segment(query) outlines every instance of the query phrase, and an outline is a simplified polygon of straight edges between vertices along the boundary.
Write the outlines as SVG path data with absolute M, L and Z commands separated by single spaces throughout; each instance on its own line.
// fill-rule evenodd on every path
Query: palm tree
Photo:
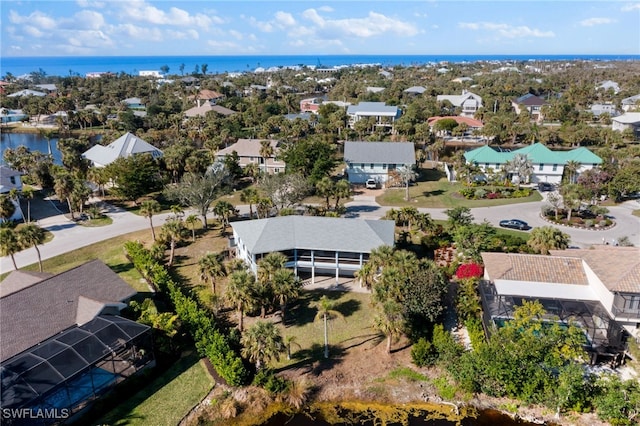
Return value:
M 249 177 L 251 180 L 254 184 L 260 174 L 260 169 L 258 164 L 256 163 L 249 163 L 243 168 L 243 172 L 245 176 Z
M 228 201 L 221 200 L 216 203 L 213 209 L 214 214 L 220 218 L 222 225 L 222 233 L 223 235 L 229 223 L 231 216 L 235 214 L 236 210 L 234 206 Z
M 328 320 L 338 317 L 344 319 L 343 314 L 338 311 L 334 309 L 334 302 L 329 299 L 324 294 L 320 299 L 316 305 L 318 309 L 318 311 L 314 319 L 316 321 L 322 318 L 324 323 L 324 357 L 329 358 L 328 335 L 328 331 L 327 324 Z
M 297 343 L 297 338 L 294 334 L 289 336 L 285 337 L 284 341 L 285 343 L 287 354 L 287 360 L 291 360 L 291 350 L 292 346 L 297 346 L 298 348 L 302 347 Z
M 333 180 L 329 177 L 325 176 L 320 180 L 316 183 L 316 191 L 318 195 L 325 198 L 326 205 L 326 209 L 329 210 L 330 208 L 330 198 L 333 194 L 335 186 Z
M 519 191 L 520 186 L 523 181 L 527 181 L 533 172 L 533 165 L 531 161 L 526 154 L 515 154 L 511 160 L 507 161 L 505 165 L 508 171 L 515 174 L 519 177 L 518 178 L 517 188 Z
M 408 165 L 399 169 L 398 168 L 398 172 L 402 181 L 405 186 L 405 201 L 409 201 L 409 186 L 410 182 L 416 179 L 418 175 L 415 171 L 415 165 Z
M 43 272 L 42 260 L 40 251 L 37 246 L 43 244 L 46 236 L 44 230 L 38 226 L 32 223 L 28 223 L 18 230 L 18 239 L 22 247 L 26 247 L 33 246 L 36 250 L 38 259 L 39 267 L 40 272 Z
M 578 161 L 572 160 L 571 160 L 566 163 L 564 167 L 564 171 L 566 171 L 568 176 L 567 177 L 570 184 L 576 183 L 575 182 L 575 177 L 578 170 L 580 169 L 581 165 Z
M 287 257 L 283 253 L 277 252 L 270 252 L 259 261 L 258 266 L 258 280 L 271 281 L 276 271 L 284 268 L 287 261 Z
M 11 228 L 5 227 L 0 227 L 0 255 L 5 256 L 10 256 L 15 270 L 18 270 L 16 262 L 14 256 L 14 254 L 22 250 L 22 246 L 17 234 L 15 230 Z
M 281 319 L 284 324 L 285 320 L 285 313 L 286 305 L 291 299 L 295 299 L 299 296 L 301 287 L 301 281 L 294 274 L 292 270 L 283 268 L 280 268 L 275 271 L 271 280 L 271 283 L 273 294 L 279 301 L 281 313 Z
M 550 226 L 542 226 L 532 230 L 529 238 L 527 241 L 527 245 L 537 252 L 544 255 L 548 255 L 551 250 L 564 250 L 569 246 L 570 240 L 570 236 L 564 233 L 557 228 Z
M 226 276 L 226 271 L 223 262 L 223 256 L 219 253 L 208 253 L 198 260 L 198 264 L 199 268 L 200 278 L 203 281 L 209 280 L 211 284 L 212 293 L 216 295 L 216 278 Z
M 74 211 L 72 206 L 71 199 L 74 188 L 74 181 L 72 176 L 68 173 L 64 173 L 57 175 L 54 179 L 54 190 L 56 195 L 60 201 L 66 199 L 71 217 L 71 219 L 74 219 Z
M 264 173 L 267 174 L 267 159 L 271 157 L 273 155 L 274 151 L 274 150 L 269 140 L 262 140 L 260 143 L 261 147 L 259 152 L 261 157 L 263 158 L 264 166 Z
M 0 219 L 6 221 L 10 219 L 14 214 L 16 209 L 15 205 L 12 201 L 9 196 L 2 194 L 0 197 Z
M 175 219 L 181 220 L 181 219 L 184 215 L 184 210 L 181 205 L 177 204 L 174 204 L 170 206 L 170 209 L 173 214 Z
M 172 265 L 174 260 L 175 250 L 178 242 L 184 238 L 186 229 L 183 222 L 179 220 L 173 219 L 168 221 L 162 226 L 161 231 L 163 236 L 163 240 L 168 241 L 170 246 L 170 255 L 169 260 L 167 264 L 170 268 Z
M 253 287 L 255 284 L 255 278 L 253 274 L 246 270 L 240 270 L 232 273 L 226 288 L 225 297 L 230 303 L 236 306 L 238 314 L 238 328 L 242 333 L 243 329 L 243 317 L 246 309 L 252 309 L 255 305 L 255 298 L 253 294 Z
M 391 353 L 391 344 L 394 337 L 402 332 L 404 324 L 403 311 L 402 305 L 396 301 L 388 298 L 381 306 L 381 313 L 374 319 L 375 323 L 374 324 L 377 329 L 387 337 L 387 348 L 386 346 L 387 353 Z
M 192 240 L 194 243 L 196 239 L 195 232 L 195 224 L 199 221 L 200 221 L 199 217 L 195 214 L 191 214 L 185 218 L 185 223 L 189 225 L 191 227 L 192 235 Z
M 23 198 L 27 201 L 27 223 L 31 222 L 30 217 L 30 203 L 32 199 L 33 199 L 35 194 L 33 188 L 29 187 L 25 187 L 24 189 L 23 187 L 22 194 Z
M 252 219 L 253 217 L 253 205 L 256 204 L 259 199 L 259 195 L 257 189 L 250 187 L 245 189 L 241 192 L 240 201 L 244 203 L 248 203 L 250 211 L 249 214 L 249 218 Z
M 161 207 L 158 201 L 154 200 L 146 200 L 141 203 L 140 210 L 140 214 L 149 219 L 150 226 L 152 234 L 153 241 L 156 241 L 156 236 L 152 220 L 153 215 L 161 211 Z
M 281 353 L 285 350 L 282 336 L 279 330 L 272 322 L 262 321 L 258 321 L 253 325 L 242 335 L 241 340 L 242 349 L 241 352 L 244 357 L 249 359 L 250 362 L 254 362 L 258 371 L 267 362 L 272 359 L 279 360 Z
M 338 211 L 339 203 L 340 199 L 345 199 L 349 197 L 351 193 L 351 188 L 348 180 L 342 179 L 335 183 L 334 191 L 334 195 L 336 198 L 335 203 L 334 210 Z

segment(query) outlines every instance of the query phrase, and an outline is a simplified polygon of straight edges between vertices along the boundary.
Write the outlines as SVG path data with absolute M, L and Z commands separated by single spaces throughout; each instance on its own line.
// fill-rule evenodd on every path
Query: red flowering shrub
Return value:
M 501 197 L 501 194 L 496 192 L 491 192 L 487 194 L 487 198 L 490 199 L 496 199 Z
M 456 272 L 456 278 L 460 279 L 473 278 L 481 277 L 483 274 L 483 267 L 475 263 L 467 263 L 459 266 Z

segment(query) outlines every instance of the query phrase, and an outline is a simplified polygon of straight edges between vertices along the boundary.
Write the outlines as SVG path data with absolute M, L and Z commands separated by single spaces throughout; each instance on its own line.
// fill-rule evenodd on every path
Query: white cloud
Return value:
M 131 24 L 122 24 L 115 27 L 114 33 L 120 33 L 124 35 L 128 38 L 137 40 L 142 41 L 163 41 L 164 39 L 161 31 L 157 28 L 151 28 L 147 26 L 139 26 Z
M 127 18 L 132 21 L 138 21 L 147 22 L 158 25 L 187 26 L 194 26 L 206 28 L 214 24 L 223 24 L 224 20 L 216 16 L 210 16 L 200 13 L 192 15 L 185 10 L 175 7 L 170 7 L 168 11 L 163 10 L 148 4 L 143 0 L 131 0 L 127 2 L 117 3 L 122 5 L 121 10 L 124 18 Z
M 513 39 L 514 38 L 533 37 L 542 38 L 555 37 L 554 31 L 544 31 L 537 29 L 532 29 L 526 26 L 514 26 L 506 24 L 487 22 L 477 22 L 473 23 L 465 22 L 458 23 L 459 28 L 474 30 L 487 30 L 495 33 L 500 37 Z
M 626 12 L 632 11 L 635 10 L 640 10 L 640 3 L 628 3 L 630 4 L 625 4 L 621 9 L 621 11 Z
M 367 16 L 363 18 L 333 19 L 326 19 L 320 15 L 316 9 L 308 9 L 303 12 L 302 16 L 317 27 L 313 29 L 319 37 L 325 39 L 334 39 L 337 37 L 355 37 L 366 38 L 381 35 L 387 33 L 392 33 L 404 36 L 412 36 L 418 34 L 418 30 L 413 24 L 396 19 L 388 17 L 382 14 L 374 12 L 369 12 Z
M 278 23 L 284 26 L 292 26 L 296 25 L 296 21 L 291 14 L 286 12 L 279 11 L 275 13 L 275 18 Z
M 100 1 L 86 0 L 76 0 L 76 4 L 80 7 L 85 8 L 93 7 L 91 8 L 103 8 L 105 7 L 105 3 Z
M 233 37 L 238 40 L 242 40 L 244 38 L 243 34 L 238 31 L 234 30 L 229 30 L 229 35 Z
M 249 21 L 250 25 L 254 26 L 255 27 L 264 32 L 272 32 L 273 30 L 273 25 L 269 22 L 263 21 L 259 21 L 255 18 L 250 16 Z
M 166 34 L 168 39 L 181 40 L 199 40 L 199 34 L 196 30 L 192 29 L 188 29 L 184 31 L 167 30 Z
M 104 18 L 102 14 L 94 11 L 84 10 L 75 14 L 72 19 L 67 21 L 62 24 L 67 28 L 80 29 L 99 29 L 105 27 L 105 22 Z
M 609 24 L 617 22 L 615 20 L 610 18 L 594 17 L 595 18 L 591 18 L 580 21 L 580 25 L 583 26 L 590 27 L 598 25 Z
M 332 7 L 328 6 L 322 6 L 317 9 L 320 11 L 329 13 L 334 11 L 334 9 Z
M 9 13 L 9 19 L 11 23 L 18 24 L 22 24 L 33 25 L 37 26 L 40 30 L 51 30 L 55 29 L 57 25 L 56 21 L 52 18 L 39 11 L 36 11 L 27 16 L 22 16 L 11 10 Z

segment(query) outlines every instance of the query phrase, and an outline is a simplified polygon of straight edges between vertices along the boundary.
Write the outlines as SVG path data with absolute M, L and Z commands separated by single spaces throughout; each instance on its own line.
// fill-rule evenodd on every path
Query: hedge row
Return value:
M 237 386 L 246 383 L 248 376 L 248 372 L 245 367 L 242 360 L 230 346 L 225 335 L 217 329 L 215 321 L 209 312 L 199 306 L 197 302 L 183 292 L 179 285 L 174 282 L 165 267 L 157 262 L 151 255 L 149 251 L 139 242 L 127 242 L 124 247 L 127 257 L 146 280 L 162 292 L 168 295 L 174 307 L 175 311 L 193 338 L 200 356 L 205 356 L 209 359 L 219 375 L 230 385 Z

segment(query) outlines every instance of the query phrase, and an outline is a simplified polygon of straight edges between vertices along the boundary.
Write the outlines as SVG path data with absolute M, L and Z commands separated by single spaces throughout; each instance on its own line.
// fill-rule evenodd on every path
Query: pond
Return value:
M 4 129 L 0 135 L 0 146 L 2 150 L 2 156 L 0 159 L 0 163 L 3 163 L 4 151 L 8 148 L 14 149 L 22 145 L 27 147 L 32 151 L 39 151 L 46 154 L 48 153 L 52 155 L 55 164 L 61 164 L 62 155 L 57 148 L 57 138 L 52 138 L 48 141 L 42 136 L 37 133 L 17 133 L 5 132 Z

